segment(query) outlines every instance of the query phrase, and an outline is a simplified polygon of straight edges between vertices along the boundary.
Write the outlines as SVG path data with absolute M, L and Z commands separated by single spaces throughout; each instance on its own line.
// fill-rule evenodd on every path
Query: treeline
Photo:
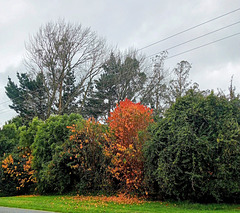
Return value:
M 176 98 L 184 95 L 187 89 L 198 86 L 189 80 L 190 63 L 186 61 L 179 62 L 174 69 L 170 71 L 164 67 L 164 62 L 167 57 L 166 51 L 150 60 L 147 60 L 139 51 L 132 49 L 126 51 L 122 51 L 115 49 L 109 47 L 104 39 L 100 38 L 96 33 L 87 28 L 62 21 L 52 22 L 42 26 L 36 34 L 30 37 L 30 40 L 26 44 L 26 56 L 25 60 L 26 68 L 26 72 L 22 73 L 17 73 L 18 82 L 14 82 L 9 76 L 6 88 L 6 93 L 12 103 L 9 107 L 14 110 L 23 118 L 26 123 L 30 121 L 36 116 L 44 121 L 52 114 L 59 115 L 75 113 L 79 113 L 85 118 L 93 117 L 97 120 L 107 118 L 110 112 L 114 109 L 115 105 L 126 98 L 135 102 L 140 102 L 152 108 L 156 114 L 160 114 L 174 102 Z
M 239 131 L 240 117 L 240 98 L 229 99 L 225 97 L 193 90 L 189 90 L 186 95 L 180 98 L 165 112 L 163 117 L 157 117 L 153 120 L 152 110 L 140 104 L 136 104 L 127 99 L 119 104 L 109 117 L 106 124 L 102 124 L 93 119 L 85 120 L 78 114 L 50 116 L 45 122 L 35 117 L 27 126 L 22 126 L 22 121 L 19 117 L 4 125 L 0 133 L 1 158 L 0 179 L 1 195 L 10 195 L 36 193 L 44 194 L 49 193 L 66 193 L 70 192 L 83 194 L 90 193 L 106 193 L 110 194 L 121 192 L 147 196 L 152 199 L 169 199 L 188 200 L 204 202 L 239 202 L 240 190 L 240 135 Z
M 217 95 L 212 92 L 199 90 L 198 85 L 189 81 L 190 62 L 180 61 L 171 73 L 164 66 L 167 52 L 155 57 L 149 65 L 140 52 L 132 50 L 124 53 L 107 48 L 106 42 L 88 28 L 60 21 L 49 23 L 40 28 L 39 32 L 27 43 L 26 73 L 17 73 L 19 83 L 15 83 L 9 78 L 6 88 L 6 93 L 13 103 L 9 106 L 20 115 L 9 122 L 0 129 L 0 195 L 11 195 L 37 193 L 41 194 L 52 193 L 113 193 L 122 192 L 147 196 L 152 199 L 172 199 L 208 202 L 239 202 L 240 188 L 240 152 L 239 148 L 240 100 L 231 82 L 228 96 L 219 90 Z

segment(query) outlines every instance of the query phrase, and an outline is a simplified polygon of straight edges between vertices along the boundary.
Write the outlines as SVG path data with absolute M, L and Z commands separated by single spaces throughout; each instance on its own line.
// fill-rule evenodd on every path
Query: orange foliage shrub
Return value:
M 93 119 L 90 119 L 81 123 L 66 127 L 71 130 L 72 134 L 69 139 L 70 139 L 70 144 L 66 144 L 64 148 L 67 153 L 68 153 L 70 162 L 69 164 L 73 172 L 79 179 L 75 181 L 79 184 L 79 189 L 84 191 L 94 189 L 99 189 L 103 186 L 106 179 L 106 166 L 105 157 L 103 153 L 103 147 L 106 142 L 105 131 L 105 127 L 101 124 Z
M 125 101 L 121 101 L 119 105 L 117 105 L 115 111 L 111 113 L 108 119 L 109 128 L 113 136 L 113 137 L 108 139 L 108 143 L 105 147 L 105 155 L 111 158 L 111 165 L 109 166 L 109 170 L 114 177 L 119 180 L 124 187 L 124 189 L 128 191 L 132 191 L 138 189 L 142 186 L 143 182 L 143 164 L 144 160 L 143 158 L 142 147 L 145 140 L 146 140 L 147 134 L 146 128 L 147 128 L 150 122 L 153 122 L 152 116 L 152 110 L 143 105 L 139 103 L 134 103 L 127 99 Z
M 17 180 L 18 184 L 19 185 L 15 188 L 18 190 L 25 187 L 28 184 L 36 183 L 36 179 L 34 176 L 34 171 L 31 167 L 31 165 L 33 157 L 31 154 L 31 151 L 27 148 L 18 148 L 20 152 L 18 157 L 17 155 L 17 160 L 14 160 L 12 155 L 7 156 L 2 162 L 2 167 L 4 171 L 4 173 L 9 175 L 11 179 Z

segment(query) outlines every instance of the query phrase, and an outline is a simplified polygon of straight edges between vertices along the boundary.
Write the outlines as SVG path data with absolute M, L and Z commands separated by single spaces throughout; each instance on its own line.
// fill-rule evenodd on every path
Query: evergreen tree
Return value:
M 46 90 L 43 83 L 44 81 L 44 77 L 42 73 L 39 73 L 36 77 L 36 79 L 31 79 L 29 75 L 26 73 L 17 73 L 17 77 L 19 82 L 19 86 L 12 81 L 11 78 L 8 78 L 8 83 L 6 87 L 5 86 L 7 96 L 11 99 L 12 103 L 13 104 L 8 107 L 15 110 L 24 120 L 32 120 L 33 117 L 38 116 L 39 118 L 44 120 L 46 117 L 47 101 Z
M 113 110 L 117 103 L 127 98 L 133 101 L 135 101 L 139 94 L 138 94 L 143 88 L 143 86 L 146 80 L 146 76 L 144 72 L 141 71 L 141 59 L 138 60 L 136 57 L 136 53 L 131 52 L 122 56 L 117 56 L 113 53 L 111 53 L 110 58 L 102 65 L 103 73 L 101 74 L 99 79 L 95 80 L 95 88 L 92 89 L 92 93 L 90 99 L 87 101 L 89 106 L 91 102 L 92 107 L 89 111 L 89 114 L 96 116 L 107 116 Z
M 89 91 L 89 94 L 87 96 L 84 107 L 81 111 L 81 115 L 85 118 L 95 117 L 93 118 L 96 120 L 104 114 L 104 103 L 101 99 L 96 96 L 96 91 L 94 91 L 94 85 L 91 83 Z
M 63 113 L 68 114 L 70 114 L 77 111 L 78 104 L 77 103 L 77 97 L 75 96 L 72 96 L 72 94 L 75 94 L 77 90 L 75 83 L 76 83 L 76 79 L 75 75 L 74 70 L 68 70 L 64 79 L 63 90 L 63 96 L 62 100 L 64 107 L 63 106 L 64 111 L 62 111 L 62 115 Z M 73 97 L 71 101 L 69 101 L 69 97 L 71 97 L 71 96 Z

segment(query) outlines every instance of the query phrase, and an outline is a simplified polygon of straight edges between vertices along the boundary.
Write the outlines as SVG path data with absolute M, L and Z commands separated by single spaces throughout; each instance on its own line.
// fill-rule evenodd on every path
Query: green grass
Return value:
M 182 213 L 199 212 L 206 213 L 215 212 L 219 213 L 224 212 L 240 212 L 240 205 L 218 204 L 209 204 L 205 205 L 201 204 L 194 204 L 186 202 L 146 202 L 139 204 L 118 204 L 101 200 L 93 199 L 86 200 L 76 199 L 70 196 L 39 196 L 27 197 L 22 196 L 18 197 L 0 197 L 0 206 L 10 207 L 14 207 L 40 210 L 60 212 L 124 212 L 150 212 L 166 212 L 170 213 L 173 212 Z

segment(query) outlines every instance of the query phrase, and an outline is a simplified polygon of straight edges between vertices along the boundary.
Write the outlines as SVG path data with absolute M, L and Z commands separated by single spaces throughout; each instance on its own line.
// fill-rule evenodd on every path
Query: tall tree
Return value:
M 102 65 L 103 73 L 101 74 L 99 79 L 95 80 L 95 89 L 92 94 L 89 101 L 93 104 L 94 102 L 97 106 L 96 110 L 98 115 L 108 115 L 111 110 L 115 107 L 116 103 L 118 103 L 126 98 L 135 101 L 138 97 L 140 92 L 143 88 L 143 86 L 146 80 L 146 76 L 143 70 L 143 64 L 144 58 L 138 55 L 137 55 L 136 51 L 128 51 L 130 52 L 115 54 L 117 53 L 112 53 L 107 61 Z
M 184 96 L 188 90 L 189 90 L 191 85 L 191 81 L 189 79 L 189 73 L 191 68 L 191 64 L 189 62 L 185 61 L 180 61 L 182 62 L 178 63 L 176 69 L 175 67 L 173 71 L 175 75 L 174 81 L 173 79 L 170 83 L 170 94 L 169 99 L 170 97 L 170 102 L 174 102 L 177 98 Z
M 168 87 L 169 81 L 168 79 L 169 73 L 167 69 L 164 66 L 165 59 L 167 58 L 167 52 L 164 52 L 159 55 L 158 56 L 157 54 L 153 60 L 153 69 L 151 75 L 148 77 L 148 81 L 145 87 L 141 98 L 141 102 L 149 106 L 153 109 L 155 114 L 158 114 L 163 112 L 167 105 L 166 104 L 168 96 Z
M 95 85 L 96 91 L 93 95 L 93 100 L 98 103 L 99 107 L 97 107 L 101 109 L 100 115 L 107 115 L 114 107 L 116 103 L 118 98 L 116 89 L 117 85 L 117 76 L 119 75 L 120 71 L 121 64 L 120 60 L 115 57 L 113 53 L 111 53 L 110 58 L 103 64 L 103 68 L 104 72 L 103 72 L 98 80 L 95 80 Z
M 83 100 L 79 103 L 83 104 L 86 97 L 86 90 L 89 89 L 88 82 L 101 71 L 100 67 L 101 67 L 105 53 L 106 48 L 105 41 L 97 36 L 96 33 L 91 31 L 90 28 L 84 28 L 79 24 L 74 25 L 74 24 L 67 23 L 63 20 L 56 22 L 50 22 L 40 28 L 37 34 L 31 37 L 26 46 L 27 54 L 26 63 L 30 71 L 35 74 L 42 73 L 44 76 L 44 83 L 48 100 L 47 109 L 47 117 L 49 117 L 51 113 L 62 114 L 69 111 L 69 105 L 77 98 Z M 66 78 L 75 74 L 76 77 L 75 86 L 71 93 L 66 94 L 63 87 L 67 88 L 66 83 Z

